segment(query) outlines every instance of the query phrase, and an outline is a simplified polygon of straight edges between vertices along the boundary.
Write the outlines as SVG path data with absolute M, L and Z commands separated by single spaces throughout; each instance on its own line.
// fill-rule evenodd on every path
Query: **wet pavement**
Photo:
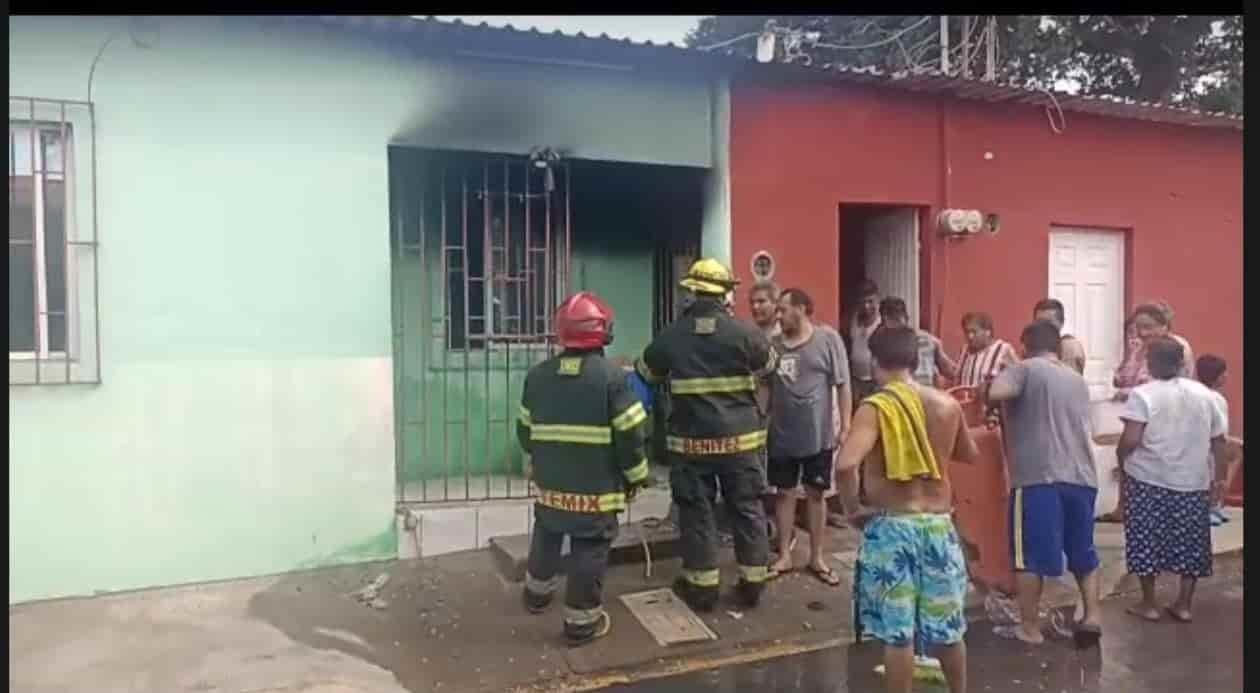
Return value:
M 1134 595 L 1117 596 L 1104 602 L 1104 640 L 1101 650 L 1077 652 L 1068 641 L 1048 641 L 1044 647 L 1032 648 L 997 638 L 987 622 L 972 623 L 967 640 L 971 692 L 1016 693 L 1030 692 L 1071 693 L 1170 693 L 1191 690 L 1201 693 L 1231 693 L 1243 690 L 1243 577 L 1240 561 L 1218 566 L 1218 575 L 1200 584 L 1196 599 L 1194 623 L 1144 623 L 1125 613 L 1125 607 L 1133 601 Z M 883 681 L 873 670 L 881 662 L 878 643 L 866 643 L 669 678 L 656 679 L 604 689 L 611 693 L 691 693 L 711 691 L 726 693 L 765 693 L 769 691 L 798 691 L 802 693 L 861 693 L 882 691 Z M 1172 601 L 1174 579 L 1164 578 L 1160 591 L 1163 604 Z M 916 683 L 916 692 L 943 688 Z
M 474 551 L 410 561 L 352 565 L 272 577 L 10 606 L 9 690 L 18 693 L 205 693 L 407 693 L 619 690 L 640 693 L 695 691 L 879 691 L 881 682 L 872 671 L 880 656 L 877 645 L 852 646 L 850 586 L 828 587 L 801 570 L 771 583 L 762 608 L 745 613 L 729 602 L 703 620 L 719 639 L 662 648 L 622 605 L 619 595 L 668 585 L 681 568 L 678 559 L 657 561 L 649 577 L 640 563 L 613 566 L 604 587 L 614 626 L 611 635 L 583 648 L 566 648 L 561 637 L 562 608 L 534 617 L 520 607 L 520 584 L 504 579 L 490 551 Z M 1218 543 L 1220 576 L 1202 587 L 1197 624 L 1137 624 L 1123 614 L 1123 602 L 1108 602 L 1104 659 L 1084 660 L 1063 643 L 1032 653 L 995 638 L 977 621 L 970 636 L 973 692 L 1086 691 L 1240 690 L 1241 686 L 1241 515 L 1236 544 Z M 1125 589 L 1118 531 L 1103 527 L 1098 534 L 1105 595 Z M 829 552 L 850 552 L 857 535 L 838 531 L 828 537 Z M 1047 586 L 1046 603 L 1071 604 L 1076 595 L 1057 584 Z M 729 548 L 721 557 L 724 584 L 734 584 L 736 567 Z M 806 563 L 804 547 L 798 547 L 797 564 Z

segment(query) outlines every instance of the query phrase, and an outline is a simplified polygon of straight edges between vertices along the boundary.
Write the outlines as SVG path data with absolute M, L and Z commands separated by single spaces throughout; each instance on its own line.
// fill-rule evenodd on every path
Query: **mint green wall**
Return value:
M 615 310 L 614 342 L 607 351 L 610 357 L 623 356 L 629 358 L 636 358 L 652 338 L 654 249 L 650 237 L 632 234 L 628 229 L 623 233 L 611 233 L 575 238 L 573 264 L 574 282 L 577 289 L 593 291 L 605 299 Z
M 465 465 L 471 477 L 469 495 L 475 499 L 485 494 L 485 474 L 520 476 L 522 457 L 515 439 L 514 423 L 524 376 L 530 366 L 547 357 L 543 348 L 513 347 L 510 358 L 503 351 L 492 351 L 489 359 L 479 350 L 468 354 L 468 378 L 465 382 L 464 352 L 456 350 L 443 355 L 441 338 L 430 339 L 427 354 L 420 353 L 430 332 L 420 312 L 424 279 L 418 259 L 396 261 L 395 270 L 401 283 L 402 306 L 408 315 L 400 336 L 400 429 L 405 437 L 403 481 L 449 478 L 451 497 L 465 497 Z M 575 243 L 573 266 L 575 290 L 593 290 L 617 308 L 616 339 L 608 355 L 636 357 L 651 338 L 653 249 L 647 239 L 628 237 L 597 246 L 595 242 Z M 422 500 L 419 490 L 411 490 L 407 500 Z M 444 439 L 442 421 L 450 422 Z M 517 486 L 517 493 L 523 492 L 524 482 Z M 448 491 L 442 487 L 437 498 Z
M 90 63 L 109 35 L 117 36 L 99 59 L 93 87 L 97 126 L 102 386 L 10 388 L 10 602 L 269 573 L 323 564 L 394 556 L 395 468 L 387 145 L 392 142 L 519 153 L 544 143 L 578 157 L 703 166 L 711 165 L 709 90 L 702 84 L 657 81 L 631 74 L 566 68 L 425 62 L 386 42 L 243 19 L 164 18 L 132 39 L 122 18 L 10 17 L 10 94 L 86 100 Z

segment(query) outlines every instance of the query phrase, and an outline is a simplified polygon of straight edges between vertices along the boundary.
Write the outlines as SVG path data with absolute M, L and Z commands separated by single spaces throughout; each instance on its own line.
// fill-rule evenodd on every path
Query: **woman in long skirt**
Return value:
M 1225 441 L 1226 423 L 1209 390 L 1198 382 L 1182 376 L 1186 351 L 1177 340 L 1162 337 L 1147 341 L 1145 355 L 1151 380 L 1133 389 L 1121 417 L 1126 425 L 1116 451 L 1125 477 L 1124 510 L 1125 544 L 1128 571 L 1140 579 L 1143 600 L 1129 609 L 1129 613 L 1154 622 L 1163 616 L 1155 600 L 1156 576 L 1166 572 L 1181 577 L 1179 597 L 1165 612 L 1176 621 L 1190 622 L 1193 593 L 1198 579 L 1212 575 L 1210 512 L 1213 499 L 1222 492 L 1226 468 Z

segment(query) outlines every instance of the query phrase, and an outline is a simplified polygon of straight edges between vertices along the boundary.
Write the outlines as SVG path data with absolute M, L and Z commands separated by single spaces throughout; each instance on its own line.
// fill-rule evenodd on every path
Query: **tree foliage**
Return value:
M 998 79 L 1032 87 L 1051 88 L 1066 81 L 1085 94 L 1105 94 L 1147 101 L 1239 113 L 1243 112 L 1243 19 L 1241 15 L 1021 15 L 996 17 L 996 70 Z M 704 18 L 686 39 L 693 48 L 714 46 L 751 56 L 756 52 L 756 35 L 770 25 L 780 37 L 777 59 L 819 65 L 874 66 L 891 72 L 940 69 L 940 17 L 914 16 L 731 15 Z M 950 17 L 950 74 L 959 74 L 964 63 L 974 77 L 984 77 L 986 55 L 981 42 L 988 17 Z

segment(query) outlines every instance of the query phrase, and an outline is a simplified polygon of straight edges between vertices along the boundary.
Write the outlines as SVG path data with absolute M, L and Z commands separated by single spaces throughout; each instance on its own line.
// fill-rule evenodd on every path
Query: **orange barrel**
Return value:
M 1008 504 L 1009 495 L 1008 480 L 1001 427 L 987 424 L 982 404 L 974 387 L 958 387 L 948 391 L 960 402 L 971 435 L 980 451 L 980 459 L 972 464 L 950 461 L 949 472 L 954 497 L 955 523 L 963 541 L 971 579 L 983 588 L 1013 594 L 1015 586 L 1014 572 L 1010 554 Z
M 1226 483 L 1224 498 L 1225 505 L 1233 507 L 1243 508 L 1243 493 L 1244 489 L 1243 478 L 1243 440 L 1229 438 L 1228 443 L 1231 449 L 1232 459 Z

